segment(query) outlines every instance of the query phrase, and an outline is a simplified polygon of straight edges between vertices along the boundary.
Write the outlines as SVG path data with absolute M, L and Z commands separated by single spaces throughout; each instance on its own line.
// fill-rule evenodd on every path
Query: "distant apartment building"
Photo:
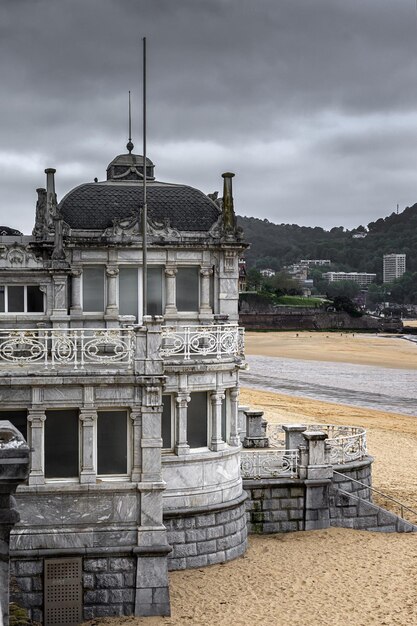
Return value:
M 329 259 L 302 259 L 304 260 L 300 260 L 299 264 L 305 266 L 309 267 L 318 266 L 330 266 L 331 264 L 331 260 Z
M 327 272 L 322 275 L 323 279 L 329 282 L 348 281 L 356 282 L 360 285 L 367 285 L 372 283 L 376 278 L 376 273 L 354 272 Z
M 289 276 L 294 280 L 300 283 L 304 283 L 307 279 L 307 267 L 301 264 L 295 264 L 285 267 L 284 269 Z
M 276 271 L 270 268 L 267 268 L 260 270 L 260 274 L 264 277 L 265 277 L 269 278 L 275 276 L 276 272 Z
M 388 254 L 383 256 L 383 283 L 391 283 L 396 279 L 401 277 L 405 273 L 406 269 L 406 254 Z

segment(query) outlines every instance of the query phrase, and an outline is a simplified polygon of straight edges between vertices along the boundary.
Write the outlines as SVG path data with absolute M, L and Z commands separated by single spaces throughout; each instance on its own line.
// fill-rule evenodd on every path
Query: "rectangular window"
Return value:
M 207 409 L 207 392 L 195 392 L 190 394 L 191 400 L 188 405 L 187 414 L 187 440 L 190 447 L 195 448 L 207 446 L 207 420 L 208 416 Z
M 163 311 L 163 268 L 160 266 L 149 266 L 147 269 L 147 297 L 148 295 L 147 312 L 150 315 L 162 315 Z
M 199 266 L 191 266 L 189 267 L 180 267 L 177 272 L 176 279 L 176 304 L 178 311 L 199 311 Z
M 99 266 L 83 267 L 83 310 L 86 312 L 104 312 L 104 266 Z
M 45 478 L 73 478 L 78 476 L 79 472 L 79 426 L 78 409 L 72 410 L 52 410 L 46 411 L 45 430 Z
M 127 465 L 127 415 L 126 411 L 98 411 L 97 430 L 97 469 L 98 475 L 126 475 L 128 470 Z
M 0 288 L 0 312 L 7 313 L 40 313 L 44 312 L 44 295 L 39 286 L 33 285 L 2 285 Z
M 119 311 L 120 315 L 134 315 L 137 321 L 138 318 L 138 268 L 132 267 L 119 267 Z
M 172 449 L 172 395 L 163 395 L 162 398 L 163 406 L 162 417 L 162 421 L 161 428 L 162 432 L 163 448 L 166 449 Z
M 38 286 L 27 286 L 27 312 L 32 313 L 38 313 L 44 311 L 44 295 Z
M 17 428 L 23 436 L 27 442 L 27 410 L 0 410 L 0 421 L 4 420 L 9 421 Z
M 8 312 L 24 312 L 24 286 L 7 286 L 8 298 Z

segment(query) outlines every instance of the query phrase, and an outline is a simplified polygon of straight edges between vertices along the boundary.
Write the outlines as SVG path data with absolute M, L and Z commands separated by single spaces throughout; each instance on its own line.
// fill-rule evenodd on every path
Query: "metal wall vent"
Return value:
M 44 613 L 45 615 L 44 626 L 78 626 L 82 621 L 82 558 L 63 558 L 61 559 L 46 559 L 44 564 L 45 592 Z

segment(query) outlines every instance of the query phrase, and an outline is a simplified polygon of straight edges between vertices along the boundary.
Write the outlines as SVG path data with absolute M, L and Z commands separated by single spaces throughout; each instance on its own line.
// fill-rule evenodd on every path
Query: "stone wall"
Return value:
M 259 534 L 266 533 L 289 532 L 303 530 L 304 526 L 305 488 L 302 481 L 294 480 L 289 481 L 269 479 L 270 480 L 244 480 L 244 488 L 248 496 L 246 504 L 248 532 Z
M 381 326 L 381 320 L 367 315 L 359 317 L 353 317 L 346 313 L 342 312 L 328 312 L 318 309 L 306 307 L 284 307 L 276 307 L 275 313 L 256 313 L 258 312 L 245 313 L 241 312 L 239 316 L 239 324 L 247 330 L 324 330 L 328 329 L 347 330 L 372 330 L 377 331 Z
M 94 617 L 119 616 L 132 615 L 134 611 L 136 563 L 136 557 L 129 555 L 89 557 L 83 559 L 83 595 L 84 619 L 90 619 Z M 11 601 L 28 610 L 29 616 L 35 622 L 43 623 L 43 614 L 44 588 L 43 584 L 44 566 L 44 559 L 13 559 L 11 565 Z
M 353 463 L 338 466 L 333 474 L 332 483 L 334 487 L 350 493 L 352 493 L 365 500 L 372 501 L 372 491 L 365 486 L 358 484 L 355 480 L 370 487 L 372 486 L 372 469 L 373 457 L 368 456 L 361 461 L 357 461 Z
M 357 530 L 363 530 L 385 532 L 417 532 L 417 526 L 410 523 L 398 516 L 373 503 L 364 500 L 356 495 L 335 488 L 331 488 L 329 501 L 330 509 L 330 526 L 349 528 Z
M 177 570 L 208 565 L 228 561 L 243 555 L 246 551 L 247 537 L 247 532 L 245 510 L 245 494 L 239 498 L 225 506 L 207 506 L 205 511 L 199 510 L 186 509 L 164 514 L 164 524 L 166 525 L 168 541 L 173 549 L 168 558 L 168 570 Z

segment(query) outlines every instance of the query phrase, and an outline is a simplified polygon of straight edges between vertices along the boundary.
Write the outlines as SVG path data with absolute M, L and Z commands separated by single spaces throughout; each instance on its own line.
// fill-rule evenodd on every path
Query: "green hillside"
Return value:
M 238 217 L 239 226 L 243 228 L 246 240 L 252 245 L 245 255 L 249 268 L 261 269 L 267 267 L 278 270 L 284 266 L 306 258 L 315 259 L 331 259 L 334 269 L 341 271 L 361 271 L 377 273 L 377 281 L 382 279 L 382 255 L 390 253 L 405 253 L 407 257 L 407 272 L 417 272 L 417 203 L 398 215 L 394 213 L 369 224 L 367 237 L 360 239 L 351 238 L 353 234 L 364 229 L 363 225 L 350 231 L 337 227 L 327 231 L 319 227 L 315 228 L 284 224 L 275 224 L 268 221 L 250 217 Z

